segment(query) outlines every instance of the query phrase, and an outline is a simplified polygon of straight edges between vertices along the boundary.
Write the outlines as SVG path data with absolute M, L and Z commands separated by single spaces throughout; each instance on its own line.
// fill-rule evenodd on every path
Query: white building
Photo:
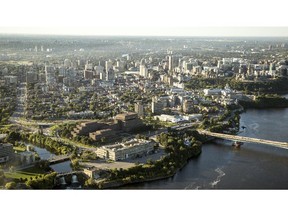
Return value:
M 205 96 L 220 95 L 221 95 L 222 89 L 204 89 L 203 91 Z
M 108 145 L 97 148 L 96 152 L 95 152 L 98 157 L 106 159 L 110 159 L 115 161 L 122 160 L 129 158 L 135 158 L 135 157 L 151 153 L 154 149 L 154 147 L 155 143 L 152 141 L 140 139 L 133 139 L 123 143 L 119 143 L 112 145 Z
M 140 65 L 140 70 L 139 75 L 145 78 L 149 77 L 148 76 L 148 71 L 147 67 L 143 64 Z
M 110 60 L 105 62 L 105 66 L 106 74 L 108 72 L 110 68 L 112 69 L 113 68 L 112 64 L 113 66 L 113 62 Z

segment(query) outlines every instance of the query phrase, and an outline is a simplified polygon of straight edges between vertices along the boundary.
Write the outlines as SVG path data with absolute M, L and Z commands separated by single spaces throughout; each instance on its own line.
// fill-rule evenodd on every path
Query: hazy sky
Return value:
M 288 36 L 288 23 L 285 0 L 274 0 L 267 3 L 261 2 L 257 0 L 243 0 L 239 1 L 227 0 L 179 0 L 175 1 L 167 0 L 146 0 L 142 1 L 136 0 L 68 0 L 10 0 L 1 3 L 0 24 L 0 33 L 55 34 L 82 35 L 148 35 L 191 36 Z

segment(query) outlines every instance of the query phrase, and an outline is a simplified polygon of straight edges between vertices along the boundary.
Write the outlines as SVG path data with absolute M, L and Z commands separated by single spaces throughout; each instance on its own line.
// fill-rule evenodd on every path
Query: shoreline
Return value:
M 121 187 L 127 185 L 133 185 L 133 184 L 149 182 L 154 181 L 165 179 L 172 177 L 178 172 L 185 167 L 188 163 L 188 162 L 194 158 L 195 158 L 199 157 L 202 152 L 202 149 L 198 154 L 187 159 L 186 163 L 182 165 L 182 166 L 178 168 L 171 174 L 164 176 L 160 176 L 152 178 L 146 179 L 140 179 L 129 182 L 120 182 L 120 180 L 112 182 L 109 182 L 101 184 L 101 187 L 97 189 L 122 189 L 118 187 Z M 96 189 L 94 188 L 89 188 L 92 189 Z

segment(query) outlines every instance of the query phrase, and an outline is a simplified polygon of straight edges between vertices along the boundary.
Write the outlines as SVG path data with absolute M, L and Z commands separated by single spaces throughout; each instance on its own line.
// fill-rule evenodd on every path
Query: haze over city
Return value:
M 71 35 L 94 36 L 161 36 L 174 36 L 209 37 L 276 37 L 283 37 L 288 36 L 288 27 L 258 27 L 260 26 L 252 27 L 232 27 L 234 26 L 226 27 L 218 27 L 214 26 L 208 27 L 154 27 L 122 27 L 117 26 L 113 27 L 81 27 L 75 28 L 69 27 L 27 27 L 0 27 L 0 32 L 6 34 L 24 34 L 47 35 Z

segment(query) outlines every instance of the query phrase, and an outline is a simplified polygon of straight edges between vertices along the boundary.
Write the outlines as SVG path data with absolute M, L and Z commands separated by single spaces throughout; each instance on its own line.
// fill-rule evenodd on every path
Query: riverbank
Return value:
M 258 109 L 277 108 L 288 108 L 288 99 L 284 98 L 286 97 L 276 96 L 272 96 L 268 95 L 266 96 L 260 96 L 255 99 L 256 100 L 250 101 L 240 101 L 240 103 L 245 109 L 254 108 Z
M 198 155 L 193 156 L 187 160 L 185 164 L 183 164 L 173 172 L 171 174 L 159 176 L 154 177 L 145 179 L 139 179 L 135 180 L 127 181 L 126 182 L 122 180 L 110 181 L 105 182 L 105 180 L 98 183 L 98 188 L 101 189 L 115 189 L 123 186 L 136 184 L 139 183 L 151 182 L 154 181 L 166 179 L 172 177 L 178 172 L 186 166 L 189 162 L 191 160 L 194 158 L 198 157 L 201 153 L 200 151 Z
M 102 189 L 115 188 L 130 184 L 153 181 L 168 178 L 173 176 L 188 163 L 190 159 L 198 157 L 202 151 L 202 143 L 196 139 L 193 133 L 197 133 L 199 137 L 200 136 L 197 132 L 193 132 L 182 132 L 180 135 L 178 132 L 169 132 L 168 134 L 162 133 L 157 138 L 160 144 L 165 147 L 165 151 L 167 155 L 162 157 L 159 159 L 154 161 L 150 160 L 143 164 L 139 164 L 129 168 L 125 169 L 111 169 L 106 171 L 106 176 L 103 176 L 103 179 L 96 181 L 91 181 L 86 184 L 87 188 L 94 189 Z M 190 140 L 190 144 L 184 144 L 184 133 L 187 138 L 188 136 Z

